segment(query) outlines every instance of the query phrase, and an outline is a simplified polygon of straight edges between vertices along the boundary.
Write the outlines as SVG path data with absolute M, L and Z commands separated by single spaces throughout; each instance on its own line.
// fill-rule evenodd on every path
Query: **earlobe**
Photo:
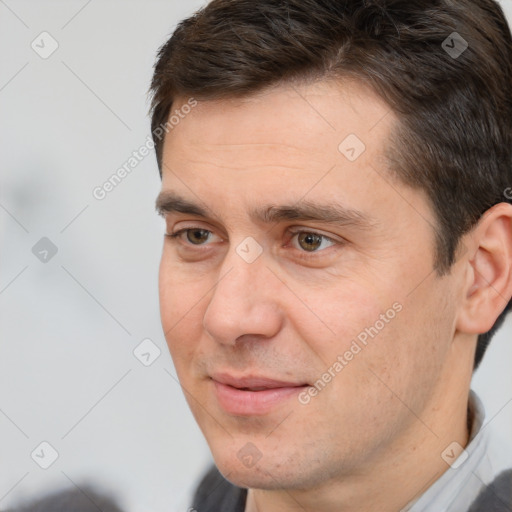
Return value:
M 459 331 L 469 334 L 481 334 L 489 331 L 512 297 L 512 205 L 505 203 L 501 203 L 488 210 L 476 226 L 468 236 L 468 243 L 471 247 L 470 255 L 466 262 L 468 266 L 464 297 L 458 317 L 457 326 Z

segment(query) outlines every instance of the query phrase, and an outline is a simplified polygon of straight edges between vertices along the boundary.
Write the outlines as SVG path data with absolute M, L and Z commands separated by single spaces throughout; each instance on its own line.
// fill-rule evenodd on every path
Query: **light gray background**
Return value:
M 160 184 L 153 153 L 143 160 L 123 182 L 101 202 L 92 197 L 93 189 L 104 182 L 145 142 L 150 132 L 146 94 L 157 48 L 167 39 L 178 21 L 203 4 L 198 1 L 130 1 L 124 0 L 44 1 L 0 0 L 0 140 L 1 156 L 0 223 L 0 509 L 9 508 L 22 499 L 89 482 L 118 496 L 126 511 L 165 512 L 187 510 L 191 491 L 210 458 L 208 448 L 188 409 L 176 379 L 160 325 L 157 289 L 157 276 L 164 222 L 155 215 L 153 206 Z M 511 319 L 495 339 L 473 383 L 484 401 L 492 429 L 509 443 L 512 430 L 512 364 Z M 161 356 L 148 368 L 133 356 L 133 349 L 147 337 L 161 349 Z M 45 440 L 58 451 L 58 459 L 46 470 L 39 467 L 30 454 Z M 44 30 L 50 33 L 60 46 L 48 59 L 42 59 L 30 46 Z M 42 237 L 49 237 L 59 251 L 47 264 L 38 261 L 31 249 Z M 502 2 L 512 20 L 512 0 Z

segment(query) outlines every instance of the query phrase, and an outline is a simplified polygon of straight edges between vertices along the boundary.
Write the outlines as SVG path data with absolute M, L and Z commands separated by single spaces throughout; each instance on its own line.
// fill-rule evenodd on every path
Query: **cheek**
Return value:
M 159 284 L 160 313 L 162 326 L 169 349 L 176 368 L 183 362 L 190 358 L 196 348 L 196 342 L 200 339 L 202 330 L 202 322 L 201 309 L 203 305 L 201 298 L 205 293 L 204 287 L 200 282 L 190 281 L 179 278 L 180 272 L 163 263 L 160 265 Z
M 295 325 L 302 325 L 302 335 L 309 342 L 315 345 L 317 350 L 330 358 L 323 361 L 326 363 L 348 350 L 353 340 L 359 338 L 364 339 L 365 329 L 371 328 L 379 319 L 380 315 L 386 312 L 392 305 L 393 301 L 384 299 L 376 290 L 363 284 L 345 279 L 339 279 L 330 281 L 330 287 L 326 287 L 316 290 L 309 289 L 307 293 L 305 288 L 297 293 L 303 300 L 306 307 L 297 307 L 294 313 L 295 319 Z
M 373 413 L 381 408 L 388 409 L 388 402 L 393 400 L 393 394 L 379 379 L 398 391 L 409 387 L 414 377 L 414 364 L 418 359 L 417 345 L 422 343 L 415 335 L 421 324 L 420 316 L 412 309 L 419 307 L 400 291 L 374 283 L 360 281 L 340 280 L 328 290 L 324 289 L 309 295 L 308 305 L 330 329 L 326 337 L 318 336 L 320 321 L 311 321 L 302 331 L 303 336 L 321 357 L 321 361 L 316 368 L 318 379 L 325 377 L 329 382 L 329 390 L 323 395 L 333 411 L 338 410 L 340 399 L 344 406 L 338 413 L 344 415 L 343 410 L 351 412 L 344 420 L 350 423 L 354 417 L 371 419 Z
M 381 389 L 383 396 L 394 394 L 415 411 L 422 411 L 426 401 L 438 384 L 444 365 L 449 354 L 450 344 L 452 336 L 454 310 L 449 297 L 449 290 L 434 278 L 424 282 L 422 286 L 409 295 L 402 295 L 400 302 L 403 309 L 370 344 L 365 353 L 366 370 L 372 372 Z M 396 407 L 401 408 L 398 399 L 393 399 Z

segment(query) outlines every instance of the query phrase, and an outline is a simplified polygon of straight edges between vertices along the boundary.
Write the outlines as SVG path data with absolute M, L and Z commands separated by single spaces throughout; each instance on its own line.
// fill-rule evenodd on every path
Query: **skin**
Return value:
M 511 296 L 512 232 L 510 205 L 495 206 L 463 240 L 463 249 L 449 274 L 439 277 L 434 270 L 434 214 L 424 192 L 406 187 L 387 169 L 384 151 L 397 118 L 372 91 L 355 82 L 319 83 L 299 87 L 282 85 L 249 98 L 203 101 L 167 136 L 164 144 L 162 193 L 172 191 L 208 209 L 208 217 L 163 211 L 168 235 L 188 227 L 211 232 L 196 246 L 185 233 L 176 239 L 165 238 L 160 269 L 160 299 L 162 323 L 180 383 L 220 471 L 234 484 L 249 488 L 246 511 L 399 511 L 449 468 L 440 455 L 454 441 L 467 446 L 467 405 L 477 334 L 488 330 Z M 264 415 L 233 415 L 221 407 L 210 375 L 225 371 L 236 376 L 257 375 L 312 385 L 350 348 L 352 341 L 397 302 L 402 310 L 314 397 L 304 406 L 295 394 Z M 270 225 L 251 221 L 248 211 L 257 206 L 292 204 L 304 199 L 321 202 L 330 201 L 361 213 L 370 221 L 368 226 L 335 225 L 320 221 L 288 220 Z M 366 144 L 366 151 L 351 163 L 337 147 L 352 132 Z M 253 263 L 247 263 L 235 250 L 250 235 L 264 251 Z M 237 455 L 249 441 L 262 457 L 249 468 Z M 288 232 L 291 228 L 330 237 L 313 243 L 313 252 L 301 237 Z M 176 109 L 189 99 L 179 98 Z

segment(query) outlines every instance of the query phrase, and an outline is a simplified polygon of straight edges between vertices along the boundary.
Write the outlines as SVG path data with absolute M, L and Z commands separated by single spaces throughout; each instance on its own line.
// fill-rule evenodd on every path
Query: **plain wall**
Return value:
M 1 149 L 0 230 L 0 510 L 15 505 L 19 500 L 90 481 L 118 496 L 126 511 L 165 512 L 187 510 L 192 489 L 211 458 L 205 442 L 187 406 L 176 378 L 160 325 L 157 286 L 157 276 L 164 226 L 153 209 L 160 182 L 153 152 L 101 201 L 92 194 L 145 143 L 150 133 L 147 95 L 156 50 L 168 37 L 178 21 L 202 5 L 199 1 L 154 0 L 52 1 L 7 0 L 0 3 L 0 145 Z M 512 426 L 512 359 L 511 326 L 510 319 L 494 340 L 473 385 L 484 401 L 493 431 L 510 441 Z M 47 469 L 40 468 L 30 455 L 45 440 L 58 451 L 58 459 Z M 132 352 L 147 337 L 161 350 L 161 356 L 146 368 Z M 59 251 L 47 262 L 41 262 L 31 250 L 45 236 Z M 40 42 L 44 30 L 60 45 L 50 57 L 43 59 L 30 46 L 34 40 L 48 52 L 52 41 Z M 502 2 L 512 20 L 512 2 Z

